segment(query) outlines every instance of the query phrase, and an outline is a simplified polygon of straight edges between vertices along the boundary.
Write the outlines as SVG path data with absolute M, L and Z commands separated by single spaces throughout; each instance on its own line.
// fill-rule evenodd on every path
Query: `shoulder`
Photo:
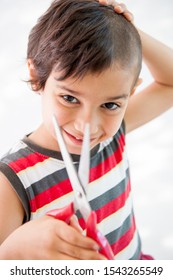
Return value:
M 1 183 L 0 194 L 0 226 L 1 230 L 0 235 L 0 242 L 1 244 L 5 238 L 14 230 L 22 224 L 24 219 L 24 210 L 21 202 L 17 194 L 13 188 L 12 187 L 10 182 L 4 174 L 0 172 L 0 179 Z
M 14 144 L 9 151 L 2 156 L 1 155 L 0 162 L 8 163 L 7 164 L 11 161 L 13 161 L 17 159 L 18 157 L 26 155 L 27 145 L 22 141 L 24 140 L 20 140 Z
M 5 204 L 9 205 L 8 201 L 10 201 L 10 208 L 14 206 L 13 214 L 14 212 L 14 216 L 20 208 L 20 212 L 22 215 L 22 223 L 24 219 L 28 219 L 28 210 L 29 208 L 28 201 L 25 189 L 21 180 L 20 179 L 19 174 L 21 170 L 22 172 L 22 168 L 26 168 L 25 159 L 30 152 L 29 151 L 26 144 L 22 141 L 18 141 L 0 160 L 0 182 L 1 180 L 0 197 L 1 195 L 3 201 L 1 201 L 4 205 L 4 201 L 8 202 Z M 4 209 L 2 212 L 4 213 Z

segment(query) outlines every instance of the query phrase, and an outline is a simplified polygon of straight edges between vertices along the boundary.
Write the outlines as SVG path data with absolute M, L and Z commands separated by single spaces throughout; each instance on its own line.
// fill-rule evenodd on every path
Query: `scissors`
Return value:
M 95 211 L 92 210 L 86 196 L 86 188 L 88 184 L 89 178 L 90 151 L 90 133 L 89 124 L 86 124 L 84 134 L 80 159 L 78 175 L 70 155 L 67 149 L 62 135 L 61 130 L 56 119 L 55 115 L 53 115 L 52 119 L 56 136 L 67 171 L 73 189 L 74 195 L 74 201 L 68 205 L 64 207 L 59 209 L 55 209 L 48 212 L 46 214 L 55 218 L 63 221 L 69 224 L 71 216 L 76 213 L 78 209 L 84 219 L 86 226 L 86 236 L 87 236 L 93 239 L 99 244 L 100 248 L 99 252 L 103 254 L 107 259 L 112 260 L 114 259 L 114 255 L 112 251 L 111 247 L 105 236 L 97 229 L 97 219 Z

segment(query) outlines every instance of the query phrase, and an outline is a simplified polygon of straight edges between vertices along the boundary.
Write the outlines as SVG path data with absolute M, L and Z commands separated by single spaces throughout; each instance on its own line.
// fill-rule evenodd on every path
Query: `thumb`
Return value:
M 74 215 L 70 218 L 70 222 L 69 225 L 73 227 L 75 229 L 80 233 L 84 232 L 83 231 L 83 230 L 79 224 L 78 219 L 76 215 Z

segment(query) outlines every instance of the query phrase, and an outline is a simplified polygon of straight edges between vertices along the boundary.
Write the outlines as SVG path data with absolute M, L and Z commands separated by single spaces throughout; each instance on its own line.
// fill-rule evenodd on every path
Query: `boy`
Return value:
M 140 239 L 136 228 L 131 198 L 129 170 L 125 146 L 125 127 L 127 132 L 131 131 L 162 113 L 173 105 L 173 64 L 173 51 L 139 30 L 140 37 L 133 25 L 124 18 L 130 16 L 123 4 L 120 8 L 115 1 L 111 1 L 111 7 L 95 1 L 85 0 L 77 1 L 67 0 L 53 1 L 49 9 L 40 19 L 30 34 L 28 46 L 28 64 L 32 89 L 40 94 L 42 104 L 43 122 L 37 129 L 18 143 L 11 150 L 1 161 L 0 166 L 1 173 L 0 202 L 0 259 L 105 259 L 98 251 L 98 246 L 95 241 L 82 235 L 81 228 L 85 229 L 84 221 L 78 215 L 80 226 L 73 216 L 70 225 L 45 215 L 47 211 L 67 205 L 73 198 L 72 190 L 65 169 L 54 133 L 52 122 L 52 113 L 56 115 L 68 148 L 77 168 L 82 144 L 84 124 L 89 121 L 91 128 L 91 158 L 90 183 L 86 192 L 92 208 L 96 211 L 98 222 L 98 227 L 107 238 L 112 247 L 116 259 L 144 259 L 141 249 Z M 130 98 L 139 82 L 139 75 L 141 67 L 141 40 L 143 49 L 143 56 L 154 78 L 154 82 L 139 94 Z M 124 14 L 119 16 L 113 9 Z

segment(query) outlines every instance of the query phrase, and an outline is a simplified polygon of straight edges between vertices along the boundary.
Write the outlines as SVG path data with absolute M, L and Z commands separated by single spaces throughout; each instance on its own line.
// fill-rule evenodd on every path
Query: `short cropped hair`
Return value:
M 60 70 L 62 74 L 60 81 L 70 77 L 82 78 L 86 73 L 100 73 L 115 64 L 118 69 L 125 69 L 134 72 L 134 80 L 137 79 L 141 69 L 142 54 L 140 37 L 134 25 L 127 20 L 123 15 L 117 14 L 111 6 L 105 6 L 94 0 L 55 0 L 51 5 L 46 12 L 38 20 L 36 24 L 31 31 L 29 37 L 27 55 L 27 59 L 31 59 L 35 70 L 34 77 L 29 81 L 33 90 L 37 91 L 44 88 L 46 81 L 53 70 Z

